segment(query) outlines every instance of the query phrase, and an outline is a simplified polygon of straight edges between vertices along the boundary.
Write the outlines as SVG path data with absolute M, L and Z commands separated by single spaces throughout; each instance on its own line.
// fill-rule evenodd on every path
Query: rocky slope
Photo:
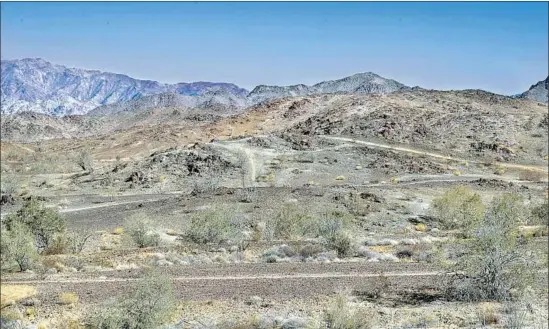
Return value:
M 529 88 L 529 90 L 517 96 L 520 98 L 524 98 L 532 100 L 543 103 L 549 103 L 549 92 L 548 88 L 549 82 L 549 76 L 544 80 L 540 81 Z
M 169 92 L 189 96 L 199 96 L 209 91 L 216 92 L 222 91 L 231 95 L 245 96 L 248 91 L 230 83 L 197 82 L 189 83 L 163 84 L 155 81 L 134 79 L 125 75 L 97 71 L 72 68 L 53 64 L 41 59 L 27 59 L 17 60 L 1 60 L 1 95 L 2 114 L 11 114 L 24 111 L 30 111 L 59 116 L 75 114 L 84 114 L 98 106 L 137 99 L 143 96 Z
M 175 93 L 163 93 L 154 95 L 144 96 L 138 99 L 117 103 L 100 106 L 87 113 L 91 116 L 100 116 L 125 112 L 130 112 L 137 113 L 152 109 L 159 109 L 174 108 L 183 109 L 188 108 L 211 109 L 216 110 L 221 114 L 229 114 L 246 107 L 248 103 L 246 98 L 241 95 L 236 95 L 222 89 L 218 89 L 205 92 L 204 94 L 196 96 L 188 96 Z
M 266 100 L 291 96 L 302 96 L 320 94 L 345 93 L 382 94 L 384 94 L 396 91 L 409 89 L 410 88 L 394 80 L 384 78 L 370 72 L 366 73 L 361 73 L 357 74 L 337 80 L 321 82 L 312 86 L 307 86 L 302 84 L 298 85 L 281 87 L 277 86 L 272 86 L 260 85 L 253 89 L 248 95 L 248 99 L 253 103 L 258 103 Z

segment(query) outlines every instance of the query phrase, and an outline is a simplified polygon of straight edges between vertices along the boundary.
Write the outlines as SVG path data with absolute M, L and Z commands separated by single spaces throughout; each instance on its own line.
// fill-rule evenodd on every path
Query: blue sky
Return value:
M 518 93 L 548 76 L 548 4 L 543 2 L 481 3 L 429 3 L 365 2 L 361 3 L 259 2 L 176 3 L 172 2 L 90 2 L 12 3 L 1 2 L 1 53 L 3 59 L 40 57 L 57 64 L 122 73 L 138 78 L 156 80 L 163 82 L 214 81 L 232 82 L 248 89 L 261 84 L 284 85 L 302 83 L 308 84 L 370 71 L 409 85 L 437 89 L 479 88 L 505 94 Z

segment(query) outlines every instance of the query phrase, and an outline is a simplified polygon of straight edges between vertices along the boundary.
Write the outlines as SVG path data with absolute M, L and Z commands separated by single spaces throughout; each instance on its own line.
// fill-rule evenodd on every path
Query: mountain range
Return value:
M 75 114 L 84 114 L 101 105 L 110 104 L 138 99 L 144 96 L 169 92 L 187 96 L 198 96 L 208 92 L 225 91 L 235 95 L 245 96 L 248 91 L 233 84 L 227 83 L 197 82 L 189 83 L 163 84 L 155 81 L 134 79 L 125 75 L 92 70 L 76 69 L 50 63 L 42 59 L 33 59 L 28 58 L 19 60 L 1 60 L 1 102 L 3 114 L 11 114 L 24 111 L 30 111 L 60 116 Z
M 273 99 L 296 96 L 337 93 L 374 94 L 382 94 L 411 89 L 407 86 L 394 80 L 384 78 L 371 72 L 357 74 L 337 80 L 321 82 L 311 86 L 304 85 L 280 86 L 258 85 L 251 92 L 232 83 L 214 82 L 199 82 L 168 84 L 155 81 L 134 79 L 126 75 L 90 70 L 71 68 L 51 63 L 39 58 L 35 59 L 27 58 L 18 60 L 1 60 L 1 113 L 9 115 L 27 111 L 56 116 L 77 115 L 88 114 L 94 116 L 123 112 L 137 112 L 154 108 L 199 108 L 218 109 L 220 113 L 229 114 L 237 112 L 249 106 Z M 529 99 L 544 103 L 548 103 L 547 79 L 534 85 L 527 91 L 515 97 Z

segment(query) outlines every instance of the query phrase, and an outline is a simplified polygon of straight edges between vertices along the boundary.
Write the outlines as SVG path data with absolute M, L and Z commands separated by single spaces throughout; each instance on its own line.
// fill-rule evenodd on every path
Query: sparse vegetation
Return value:
M 295 205 L 286 205 L 279 214 L 274 217 L 269 223 L 274 237 L 277 238 L 287 239 L 298 238 L 311 234 L 315 231 L 315 221 L 313 217 Z
M 155 227 L 150 219 L 143 214 L 139 214 L 131 217 L 126 220 L 125 228 L 124 230 L 132 239 L 135 244 L 140 248 L 150 247 L 157 246 L 160 242 L 160 238 L 159 234 L 155 232 Z
M 466 272 L 466 277 L 461 277 L 456 280 L 451 288 L 452 295 L 458 299 L 471 300 L 505 300 L 511 298 L 514 292 L 520 294 L 528 287 L 535 284 L 537 263 L 535 256 L 518 249 L 518 227 L 525 219 L 522 199 L 515 195 L 505 194 L 494 199 L 486 211 L 482 221 L 477 223 L 472 231 L 471 239 L 463 242 L 465 250 L 454 265 L 455 271 L 462 271 Z
M 77 165 L 83 170 L 88 173 L 92 174 L 94 170 L 93 163 L 93 159 L 89 153 L 88 151 L 84 150 L 79 153 L 79 154 L 76 160 Z
M 79 300 L 79 296 L 74 293 L 61 293 L 59 296 L 59 303 L 62 305 L 72 305 L 76 304 Z
M 82 252 L 86 244 L 93 234 L 89 232 L 72 231 L 68 233 L 67 240 L 67 246 L 69 251 L 73 254 L 78 254 Z
M 349 303 L 344 295 L 338 295 L 330 308 L 326 312 L 324 321 L 326 328 L 335 329 L 369 329 L 373 327 L 375 318 L 374 314 L 363 309 L 357 308 L 353 308 Z
M 1 240 L 2 269 L 9 269 L 12 262 L 16 263 L 20 271 L 25 271 L 31 268 L 32 265 L 37 256 L 33 237 L 27 226 L 20 222 L 14 222 L 11 226 L 9 231 L 4 233 Z
M 176 303 L 173 284 L 169 278 L 157 272 L 148 272 L 144 278 L 139 281 L 133 293 L 129 296 L 120 300 L 115 304 L 107 304 L 95 314 L 90 316 L 91 327 L 94 329 L 117 329 L 121 328 L 130 329 L 146 329 L 155 328 L 165 323 L 172 316 L 175 309 Z
M 481 220 L 484 213 L 485 207 L 481 200 L 480 195 L 474 192 L 469 188 L 463 185 L 447 191 L 440 197 L 434 199 L 431 205 L 431 212 L 445 229 L 463 228 L 466 232 L 468 230 Z
M 239 233 L 234 226 L 231 225 L 230 217 L 230 213 L 224 212 L 220 209 L 216 209 L 194 215 L 190 218 L 190 226 L 184 235 L 193 242 L 202 244 L 211 243 L 219 243 L 224 240 L 234 237 Z
M 549 206 L 548 201 L 546 198 L 544 201 L 539 203 L 535 203 L 531 208 L 530 210 L 530 214 L 528 222 L 529 225 L 543 225 L 548 226 L 549 224 Z
M 0 193 L 3 195 L 8 195 L 12 196 L 18 194 L 19 188 L 20 188 L 20 184 L 16 178 L 12 175 L 6 174 L 7 173 L 2 173 L 0 180 Z
M 66 229 L 66 220 L 62 217 L 52 208 L 45 208 L 40 202 L 33 198 L 30 199 L 30 200 L 24 203 L 21 209 L 14 213 L 10 214 L 6 217 L 5 224 L 7 229 L 11 230 L 15 223 L 20 223 L 26 226 L 35 237 L 35 241 L 38 251 L 45 251 L 50 247 L 56 237 L 65 233 Z

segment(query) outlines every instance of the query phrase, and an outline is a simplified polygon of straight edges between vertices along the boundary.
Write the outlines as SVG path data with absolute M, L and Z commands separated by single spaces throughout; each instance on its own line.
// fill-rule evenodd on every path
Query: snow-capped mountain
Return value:
M 168 92 L 188 96 L 199 96 L 208 92 L 224 92 L 228 94 L 244 97 L 248 91 L 233 84 L 227 83 L 198 82 L 188 83 L 165 84 L 154 81 L 134 79 L 126 75 L 66 67 L 50 63 L 42 59 L 27 59 L 17 60 L 1 60 L 1 114 L 11 114 L 26 111 L 30 111 L 59 116 L 74 114 L 84 114 L 101 105 L 128 101 L 140 98 L 144 96 Z

